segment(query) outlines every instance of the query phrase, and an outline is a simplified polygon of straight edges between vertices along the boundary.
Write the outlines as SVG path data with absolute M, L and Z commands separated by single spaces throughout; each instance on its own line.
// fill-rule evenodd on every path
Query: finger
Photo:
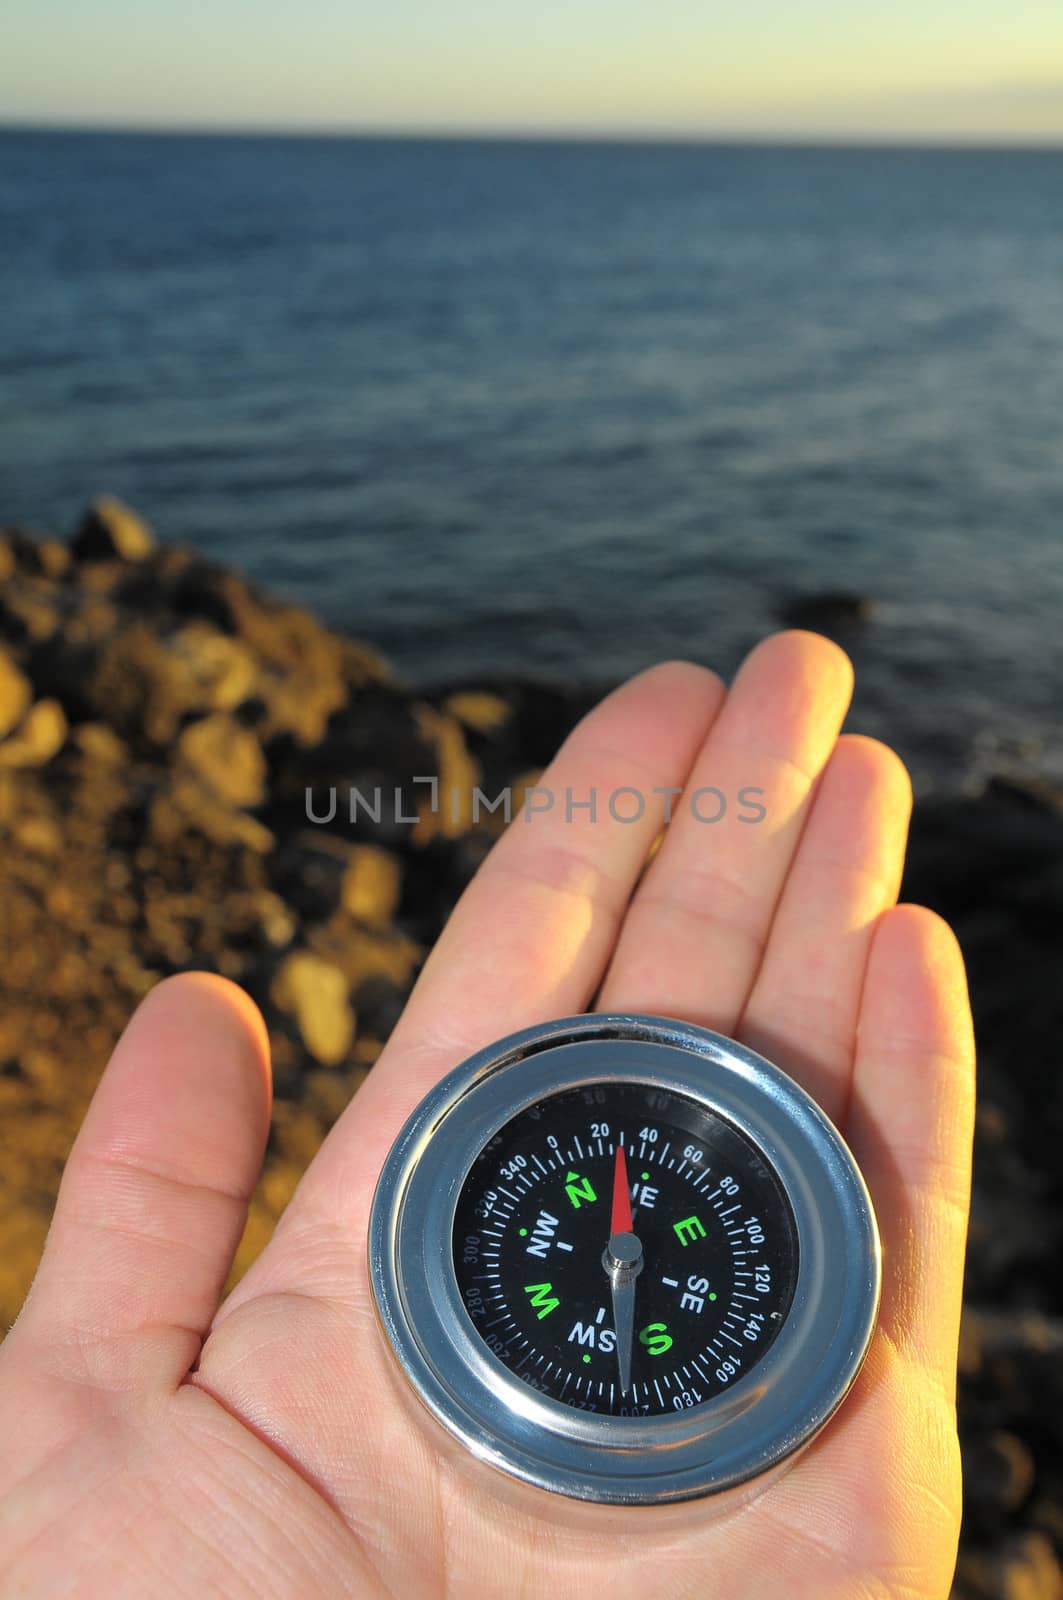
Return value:
M 101 1080 L 67 1163 L 40 1268 L 14 1333 L 67 1378 L 118 1393 L 136 1394 L 179 1381 L 194 1360 L 216 1307 L 246 1219 L 247 1204 L 261 1165 L 270 1116 L 269 1048 L 262 1018 L 246 995 L 224 979 L 198 973 L 174 977 L 155 988 L 133 1016 Z
M 738 1037 L 795 1076 L 837 1123 L 844 1121 L 850 1090 L 861 992 L 875 925 L 882 912 L 894 905 L 900 885 L 912 799 L 911 782 L 903 763 L 889 747 L 860 735 L 842 736 L 826 767 L 775 914 L 768 948 L 737 1029 Z
M 475 1049 L 535 1021 L 583 1011 L 597 986 L 634 884 L 663 818 L 664 801 L 653 786 L 682 784 L 725 694 L 717 675 L 692 663 L 668 662 L 647 670 L 609 695 L 576 726 L 541 777 L 539 788 L 555 798 L 549 810 L 514 817 L 462 896 L 425 965 L 402 1017 L 364 1086 L 331 1131 L 283 1218 L 267 1263 L 256 1266 L 235 1293 L 246 1298 L 276 1269 L 285 1275 L 279 1248 L 288 1231 L 308 1215 L 343 1219 L 352 1234 L 366 1217 L 374 1176 L 405 1117 L 436 1080 Z M 621 788 L 637 789 L 646 803 L 637 821 L 618 822 L 606 802 Z M 594 789 L 597 812 L 566 808 L 566 796 L 584 802 Z M 619 815 L 636 813 L 633 798 L 626 796 Z
M 852 664 L 838 647 L 818 635 L 795 631 L 777 634 L 756 647 L 744 663 L 698 757 L 664 840 L 633 898 L 596 1007 L 603 1010 L 628 1009 L 676 1016 L 731 1034 L 757 973 L 778 899 L 806 818 L 814 785 L 835 744 L 852 692 Z M 751 789 L 766 812 L 762 820 L 752 822 L 740 796 Z
M 884 1284 L 880 1325 L 895 1345 L 923 1367 L 951 1400 L 954 1393 L 964 1259 L 970 1192 L 975 1072 L 974 1040 L 963 959 L 953 931 L 934 913 L 920 906 L 902 905 L 883 915 L 875 931 L 862 998 L 852 1095 L 847 1134 L 875 1202 L 883 1242 Z

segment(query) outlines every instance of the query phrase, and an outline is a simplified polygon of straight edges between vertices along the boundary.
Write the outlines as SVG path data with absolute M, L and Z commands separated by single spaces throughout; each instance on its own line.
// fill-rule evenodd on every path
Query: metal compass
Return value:
M 413 1113 L 386 1159 L 374 1197 L 370 1228 L 370 1276 L 381 1323 L 407 1380 L 436 1418 L 481 1459 L 530 1484 L 583 1500 L 632 1505 L 689 1499 L 748 1484 L 791 1458 L 829 1419 L 859 1372 L 873 1332 L 880 1290 L 880 1247 L 871 1201 L 847 1145 L 809 1096 L 778 1068 L 728 1037 L 660 1016 L 600 1013 L 560 1019 L 513 1034 L 471 1057 L 444 1078 Z

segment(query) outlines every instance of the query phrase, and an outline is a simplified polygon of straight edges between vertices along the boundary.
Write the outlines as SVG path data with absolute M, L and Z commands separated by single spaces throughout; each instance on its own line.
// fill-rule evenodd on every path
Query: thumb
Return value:
M 65 1378 L 115 1393 L 139 1394 L 178 1384 L 194 1362 L 214 1312 L 246 1220 L 248 1202 L 261 1166 L 271 1107 L 268 1039 L 261 1016 L 246 994 L 223 978 L 197 973 L 170 978 L 155 988 L 134 1014 L 103 1075 L 68 1160 L 40 1267 L 9 1340 Z

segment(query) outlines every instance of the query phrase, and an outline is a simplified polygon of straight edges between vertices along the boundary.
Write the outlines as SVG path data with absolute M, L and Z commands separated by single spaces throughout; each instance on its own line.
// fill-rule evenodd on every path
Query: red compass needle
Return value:
M 622 1145 L 618 1143 L 615 1154 L 614 1177 L 610 1234 L 614 1235 L 621 1233 L 632 1233 L 633 1227 L 625 1153 Z

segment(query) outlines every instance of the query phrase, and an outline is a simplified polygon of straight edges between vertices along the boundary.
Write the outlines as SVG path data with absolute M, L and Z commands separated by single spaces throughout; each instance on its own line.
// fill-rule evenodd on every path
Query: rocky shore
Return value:
M 187 549 L 160 545 L 129 509 L 107 498 L 91 506 L 70 543 L 18 528 L 0 531 L 0 1326 L 14 1318 L 42 1245 L 63 1160 L 108 1053 L 134 1004 L 161 975 L 196 966 L 221 971 L 246 987 L 265 1011 L 274 1047 L 276 1106 L 270 1147 L 237 1268 L 256 1254 L 324 1133 L 375 1060 L 454 901 L 504 824 L 501 813 L 469 814 L 471 791 L 512 789 L 514 807 L 595 693 L 513 681 L 469 681 L 421 692 L 400 682 L 376 654 Z M 980 1103 L 960 1387 L 967 1511 L 956 1593 L 960 1600 L 1063 1600 L 1063 1277 L 1058 1266 L 1063 1225 L 1063 1083 L 1058 1042 L 1063 1036 L 1063 793 L 1027 774 L 996 774 L 975 794 L 917 804 L 904 896 L 936 907 L 956 926 L 968 960 L 980 1051 Z M 380 819 L 348 804 L 351 791 L 380 798 Z M 438 805 L 417 778 L 439 775 Z

